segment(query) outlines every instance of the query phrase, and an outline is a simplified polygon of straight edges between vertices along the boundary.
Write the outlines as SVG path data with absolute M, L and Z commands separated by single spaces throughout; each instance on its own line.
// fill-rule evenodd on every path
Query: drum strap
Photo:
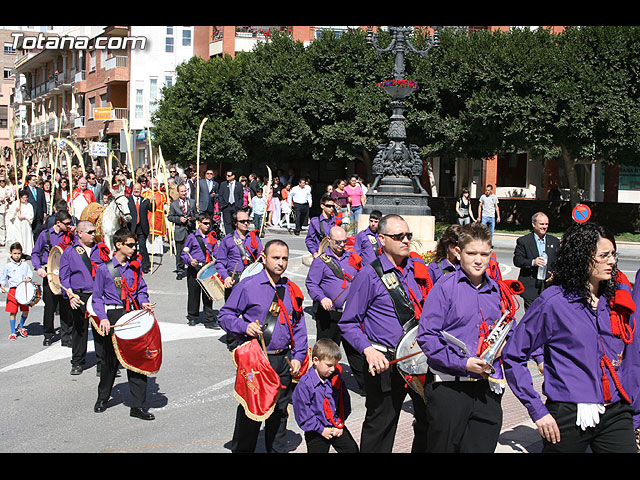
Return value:
M 234 242 L 238 248 L 240 252 L 241 258 L 245 266 L 250 264 L 254 262 L 256 258 L 250 258 L 247 254 L 244 244 L 242 239 L 233 237 Z M 250 255 L 253 257 L 253 252 L 248 252 L 252 254 Z
M 92 277 L 95 277 L 95 274 L 93 265 L 91 260 L 87 254 L 85 249 L 81 246 L 76 246 L 75 250 L 78 254 L 88 270 Z
M 135 309 L 139 309 L 137 303 L 133 297 L 128 291 L 134 291 L 138 289 L 136 284 L 133 289 L 128 289 L 125 280 L 122 276 L 118 268 L 113 265 L 113 262 L 109 261 L 110 262 L 106 262 L 111 276 L 115 283 L 116 289 L 120 291 L 120 297 L 122 304 L 123 308 L 128 312 Z M 128 297 L 130 297 L 134 304 L 134 308 L 132 308 Z
M 324 253 L 319 256 L 325 263 L 340 280 L 344 280 L 345 275 L 342 269 L 335 260 Z
M 373 248 L 376 257 L 380 255 L 382 252 L 375 235 L 367 235 L 368 238 Z
M 205 256 L 205 261 L 206 263 L 210 263 L 210 257 L 209 252 L 205 245 L 202 237 L 194 234 L 195 237 L 199 244 L 202 251 Z
M 384 273 L 379 257 L 370 264 L 382 282 L 390 296 L 395 309 L 397 317 L 404 330 L 414 318 L 415 320 L 415 311 L 400 281 L 395 272 Z
M 265 345 L 269 345 L 275 326 L 278 321 L 280 311 L 279 298 L 284 298 L 285 288 L 284 286 L 278 286 L 275 293 L 269 309 L 268 309 L 266 317 L 262 325 L 263 336 L 265 341 Z

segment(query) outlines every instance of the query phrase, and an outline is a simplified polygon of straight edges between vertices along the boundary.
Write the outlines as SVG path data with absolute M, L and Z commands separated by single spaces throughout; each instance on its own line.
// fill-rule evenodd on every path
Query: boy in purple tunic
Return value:
M 427 451 L 431 453 L 439 452 L 454 453 L 493 453 L 497 444 L 502 423 L 501 397 L 504 386 L 499 359 L 491 365 L 479 357 L 478 344 L 481 333 L 492 326 L 501 316 L 501 298 L 500 287 L 487 273 L 492 249 L 491 232 L 485 225 L 474 223 L 461 227 L 455 252 L 460 267 L 452 273 L 439 279 L 429 293 L 423 309 L 417 334 L 417 341 L 426 356 L 429 367 L 425 387 L 425 400 L 428 420 Z M 496 371 L 491 377 L 486 373 L 491 367 Z
M 369 226 L 356 234 L 353 250 L 362 257 L 362 264 L 367 265 L 377 258 L 382 254 L 382 248 L 379 241 L 378 232 L 378 226 L 383 214 L 378 210 L 373 210 L 369 215 Z
M 333 226 L 340 225 L 337 222 L 338 218 L 334 214 L 336 206 L 334 201 L 329 194 L 324 194 L 320 201 L 320 205 L 322 212 L 319 216 L 311 218 L 309 222 L 309 226 L 305 240 L 305 245 L 314 258 L 318 255 L 320 244 L 324 238 L 328 237 L 330 231 Z
M 312 350 L 313 368 L 309 369 L 301 378 L 293 393 L 292 402 L 297 423 L 304 432 L 308 453 L 328 453 L 331 445 L 339 453 L 358 453 L 358 446 L 344 423 L 351 411 L 350 397 L 347 389 L 341 377 L 341 367 L 339 363 L 341 356 L 340 347 L 332 339 L 324 338 L 317 341 Z
M 604 227 L 591 223 L 572 225 L 563 236 L 553 270 L 553 283 L 529 307 L 502 353 L 507 381 L 512 391 L 525 406 L 543 438 L 543 452 L 585 452 L 589 446 L 593 452 L 636 452 L 634 428 L 639 425 L 638 418 L 640 354 L 634 334 L 637 291 L 629 299 L 631 290 L 627 279 L 617 271 L 617 257 L 615 239 Z M 544 377 L 543 392 L 547 399 L 545 404 L 533 387 L 526 361 L 541 350 L 544 357 Z

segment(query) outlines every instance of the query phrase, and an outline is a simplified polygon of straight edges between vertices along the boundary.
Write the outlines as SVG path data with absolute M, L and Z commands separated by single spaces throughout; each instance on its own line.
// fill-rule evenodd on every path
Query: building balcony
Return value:
M 125 82 L 129 81 L 130 73 L 128 63 L 128 57 L 124 56 L 115 56 L 115 57 L 108 58 L 104 64 L 105 76 L 105 83 L 107 84 L 115 82 Z

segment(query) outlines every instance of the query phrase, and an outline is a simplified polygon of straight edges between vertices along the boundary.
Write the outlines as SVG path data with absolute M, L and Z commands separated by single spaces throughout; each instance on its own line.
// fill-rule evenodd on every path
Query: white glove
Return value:
M 490 388 L 494 393 L 498 395 L 503 393 L 505 388 L 504 384 L 492 381 L 489 381 Z
M 577 414 L 576 425 L 580 426 L 585 431 L 588 427 L 595 427 L 599 422 L 599 416 L 605 412 L 605 407 L 601 404 L 595 404 L 577 403 Z

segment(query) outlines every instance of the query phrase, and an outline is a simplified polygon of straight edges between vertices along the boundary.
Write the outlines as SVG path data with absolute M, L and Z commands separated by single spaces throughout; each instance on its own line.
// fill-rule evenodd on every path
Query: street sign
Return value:
M 108 154 L 108 146 L 106 142 L 91 142 L 90 147 L 90 152 L 92 156 L 102 156 L 106 157 Z
M 572 211 L 572 217 L 575 222 L 580 223 L 584 223 L 588 221 L 591 215 L 591 209 L 586 205 L 582 204 L 578 204 Z

